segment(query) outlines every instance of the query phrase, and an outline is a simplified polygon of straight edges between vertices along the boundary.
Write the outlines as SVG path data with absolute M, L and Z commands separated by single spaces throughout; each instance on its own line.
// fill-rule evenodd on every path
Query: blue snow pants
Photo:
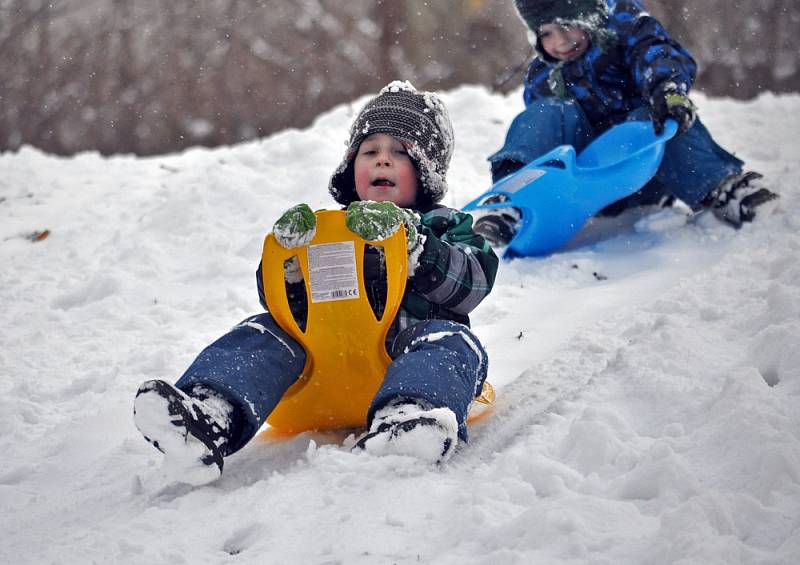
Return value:
M 268 312 L 246 319 L 202 351 L 175 385 L 186 392 L 199 385 L 208 386 L 235 406 L 235 431 L 228 447 L 228 455 L 240 449 L 254 436 L 290 386 L 299 378 L 305 363 L 305 353 L 302 347 L 279 327 Z M 461 439 L 467 441 L 466 420 L 470 404 L 481 389 L 487 375 L 487 356 L 477 338 L 466 326 L 447 320 L 429 320 L 414 324 L 398 334 L 388 352 L 392 359 L 381 385 L 369 408 L 367 426 L 371 423 L 374 413 L 395 398 L 402 396 L 426 401 L 433 406 L 450 408 L 456 415 Z
M 727 177 L 741 172 L 744 163 L 718 145 L 698 118 L 690 129 L 667 142 L 663 161 L 653 180 L 640 191 L 625 199 L 629 206 L 652 204 L 658 202 L 662 196 L 671 195 L 681 200 L 694 209 L 698 209 L 704 197 Z M 556 147 L 565 144 L 573 145 L 578 153 L 602 132 L 595 132 L 584 112 L 577 103 L 553 98 L 534 101 L 511 122 L 503 148 L 489 157 L 495 182 L 505 169 L 504 165 L 508 160 L 526 164 Z M 650 121 L 648 109 L 643 107 L 630 112 L 628 120 Z

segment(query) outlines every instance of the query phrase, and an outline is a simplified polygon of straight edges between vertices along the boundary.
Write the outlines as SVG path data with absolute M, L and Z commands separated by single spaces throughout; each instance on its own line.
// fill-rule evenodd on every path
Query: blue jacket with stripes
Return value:
M 563 63 L 549 57 L 538 42 L 536 48 L 537 55 L 531 63 L 524 81 L 524 100 L 527 105 L 538 99 L 553 96 L 574 100 L 579 104 L 598 133 L 617 123 L 624 121 L 628 113 L 643 106 L 651 106 L 653 93 L 662 84 L 673 83 L 680 91 L 688 93 L 696 76 L 696 63 L 690 54 L 668 34 L 660 22 L 646 12 L 638 0 L 607 0 L 609 15 L 605 30 L 590 30 L 592 44 L 580 58 Z

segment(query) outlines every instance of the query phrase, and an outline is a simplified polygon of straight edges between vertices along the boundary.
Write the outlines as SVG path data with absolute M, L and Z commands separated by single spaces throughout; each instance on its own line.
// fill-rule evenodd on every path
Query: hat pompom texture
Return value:
M 436 94 L 429 92 L 419 92 L 409 81 L 394 81 L 383 88 L 380 93 L 365 104 L 352 124 L 344 158 L 330 179 L 329 190 L 335 200 L 344 206 L 359 199 L 355 189 L 353 163 L 360 144 L 368 136 L 377 133 L 385 133 L 403 142 L 406 146 L 410 157 L 419 170 L 419 181 L 417 204 L 421 206 L 439 202 L 447 192 L 446 174 L 454 148 L 454 138 L 452 124 L 445 106 Z

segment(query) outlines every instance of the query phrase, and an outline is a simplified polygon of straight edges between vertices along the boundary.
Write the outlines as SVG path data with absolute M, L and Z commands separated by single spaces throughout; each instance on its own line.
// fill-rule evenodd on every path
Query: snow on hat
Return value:
M 404 143 L 411 158 L 419 171 L 418 206 L 439 202 L 444 196 L 447 190 L 445 175 L 453 152 L 454 140 L 452 125 L 444 104 L 435 94 L 428 92 L 419 92 L 407 81 L 394 81 L 385 87 L 361 109 L 351 128 L 345 156 L 330 179 L 329 190 L 334 199 L 344 206 L 358 199 L 355 186 L 353 161 L 361 142 L 371 134 L 384 133 L 392 136 Z
M 521 18 L 534 34 L 543 25 L 550 23 L 569 24 L 574 24 L 590 30 L 597 29 L 604 25 L 608 14 L 608 8 L 605 0 L 515 0 L 516 7 Z

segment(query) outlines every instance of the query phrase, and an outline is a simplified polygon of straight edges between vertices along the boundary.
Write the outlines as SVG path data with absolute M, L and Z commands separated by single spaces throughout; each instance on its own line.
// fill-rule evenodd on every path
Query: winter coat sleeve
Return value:
M 533 59 L 528 68 L 524 81 L 523 99 L 526 106 L 530 105 L 533 101 L 543 98 L 553 96 L 552 90 L 550 88 L 548 81 L 550 69 L 539 57 Z
M 472 231 L 472 219 L 470 215 L 442 206 L 423 215 L 421 231 L 425 236 L 424 248 L 418 262 L 418 266 L 410 276 L 409 284 L 415 293 L 432 303 L 460 315 L 467 315 L 490 293 L 496 276 L 499 260 L 486 241 Z
M 435 305 L 437 311 L 446 310 L 458 316 L 467 316 L 490 292 L 494 283 L 499 261 L 494 252 L 486 241 L 472 231 L 472 216 L 443 206 L 422 215 L 420 230 L 425 237 L 424 245 L 415 270 L 409 276 L 404 304 L 421 319 L 426 319 L 427 307 L 420 306 L 420 302 Z M 307 306 L 305 288 L 302 281 L 297 283 L 287 282 L 287 294 L 291 308 L 297 320 L 304 318 Z M 261 263 L 256 272 L 258 294 L 261 305 L 267 310 L 264 292 Z
M 619 0 L 613 13 L 612 22 L 616 32 L 624 43 L 625 60 L 644 100 L 650 102 L 654 90 L 662 84 L 674 83 L 680 91 L 688 93 L 693 84 L 697 69 L 696 63 L 688 51 L 684 48 L 668 34 L 660 22 L 646 12 L 637 0 Z
M 287 267 L 283 266 L 287 278 L 286 283 L 287 299 L 289 303 L 290 309 L 295 315 L 295 317 L 298 321 L 304 319 L 307 308 L 307 298 L 304 284 L 302 279 L 294 281 L 295 277 L 289 275 Z M 260 261 L 256 273 L 258 295 L 261 306 L 268 311 L 268 307 L 266 303 L 263 281 L 262 270 L 262 264 Z
M 256 275 L 257 285 L 257 289 L 259 297 L 259 301 L 262 307 L 267 310 L 263 283 L 262 268 L 262 262 L 260 261 L 257 268 Z
M 697 69 L 696 63 L 690 54 L 668 34 L 660 22 L 646 12 L 638 0 L 607 0 L 611 11 L 607 25 L 607 31 L 610 35 L 609 44 L 604 48 L 591 50 L 580 59 L 564 66 L 569 72 L 571 82 L 581 81 L 579 90 L 588 88 L 588 94 L 575 96 L 577 86 L 569 86 L 572 95 L 580 101 L 583 108 L 594 124 L 602 122 L 599 114 L 634 108 L 641 104 L 614 103 L 620 97 L 636 96 L 649 105 L 655 89 L 663 84 L 674 83 L 678 90 L 688 92 L 693 84 Z M 546 63 L 540 55 L 532 60 L 524 80 L 524 101 L 527 106 L 541 98 L 556 96 L 552 88 L 552 73 L 559 67 Z M 626 76 L 615 74 L 624 68 Z

